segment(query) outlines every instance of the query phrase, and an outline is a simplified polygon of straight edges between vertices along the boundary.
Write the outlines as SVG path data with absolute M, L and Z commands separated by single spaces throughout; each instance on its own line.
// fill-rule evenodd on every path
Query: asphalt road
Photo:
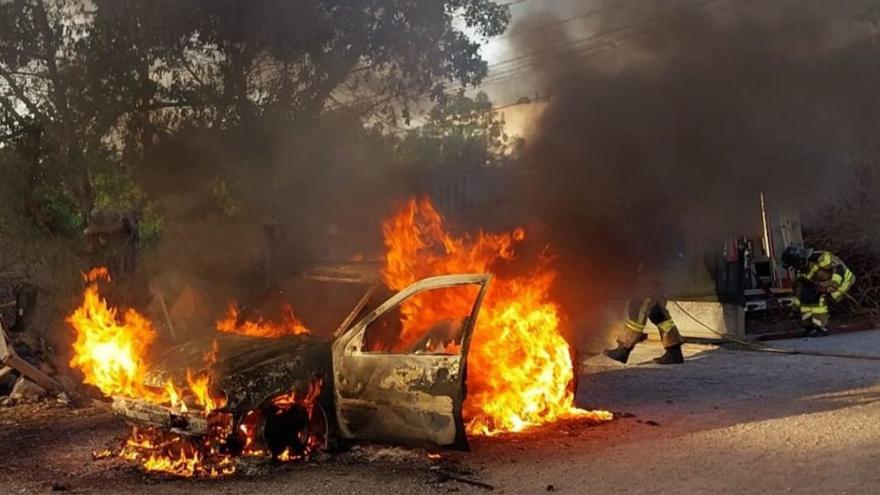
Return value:
M 271 494 L 276 493 L 407 493 L 486 492 L 515 493 L 836 493 L 880 493 L 880 361 L 796 355 L 777 355 L 694 345 L 686 346 L 687 363 L 680 366 L 639 365 L 662 351 L 654 344 L 638 347 L 629 366 L 620 366 L 600 356 L 585 361 L 577 397 L 580 404 L 626 413 L 614 422 L 593 427 L 570 421 L 516 435 L 474 439 L 470 453 L 444 453 L 439 460 L 429 459 L 425 451 L 399 448 L 367 447 L 307 463 L 279 466 L 261 464 L 243 468 L 232 478 L 217 480 L 178 480 L 146 475 L 116 460 L 92 461 L 90 455 L 125 430 L 116 419 L 94 409 L 76 410 L 48 404 L 0 409 L 0 493 L 46 493 L 61 490 L 71 493 Z M 774 342 L 778 347 L 880 356 L 880 330 L 808 340 Z

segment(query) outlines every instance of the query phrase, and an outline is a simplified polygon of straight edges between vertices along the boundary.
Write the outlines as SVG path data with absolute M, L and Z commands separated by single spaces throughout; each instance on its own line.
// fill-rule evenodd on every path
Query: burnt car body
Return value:
M 226 404 L 212 414 L 229 418 L 231 430 L 237 430 L 249 413 L 272 407 L 272 399 L 292 392 L 303 397 L 316 380 L 320 380 L 315 417 L 301 427 L 321 431 L 325 446 L 336 441 L 366 441 L 418 446 L 463 449 L 468 447 L 462 413 L 466 390 L 465 384 L 468 348 L 476 319 L 491 276 L 486 274 L 448 275 L 423 279 L 388 297 L 382 297 L 375 269 L 342 265 L 312 267 L 296 278 L 299 282 L 323 284 L 323 290 L 298 291 L 278 288 L 273 295 L 291 299 L 297 291 L 310 301 L 291 301 L 295 308 L 314 308 L 330 300 L 340 283 L 349 286 L 348 293 L 361 295 L 348 312 L 338 312 L 335 327 L 328 323 L 309 334 L 270 339 L 228 334 L 218 334 L 170 348 L 151 368 L 148 384 L 159 387 L 169 378 L 178 383 L 186 383 L 185 369 L 198 369 L 215 340 L 218 344 L 215 363 L 213 367 L 214 385 L 226 398 Z M 456 318 L 454 342 L 458 351 L 430 350 L 420 347 L 407 351 L 371 350 L 366 341 L 373 324 L 384 317 L 391 320 L 404 302 L 421 294 L 466 286 L 473 287 L 473 304 L 468 314 Z M 134 399 L 114 397 L 114 411 L 133 423 L 163 428 L 182 435 L 198 436 L 206 434 L 212 416 L 191 408 L 187 411 Z M 438 321 L 438 328 L 448 326 L 448 321 Z M 267 445 L 273 452 L 282 447 Z

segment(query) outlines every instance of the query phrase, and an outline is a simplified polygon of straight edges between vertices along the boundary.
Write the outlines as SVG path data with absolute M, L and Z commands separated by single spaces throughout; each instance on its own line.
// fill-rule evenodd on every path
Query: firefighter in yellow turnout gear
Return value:
M 618 346 L 604 353 L 609 357 L 623 363 L 627 362 L 631 351 L 636 344 L 648 338 L 645 332 L 648 319 L 657 326 L 665 353 L 660 357 L 653 360 L 658 364 L 683 364 L 683 357 L 681 349 L 683 340 L 677 328 L 666 307 L 666 299 L 662 297 L 651 298 L 645 297 L 630 300 L 627 309 L 627 317 L 623 334 L 618 337 Z
M 794 269 L 797 275 L 793 304 L 799 310 L 801 323 L 806 333 L 821 336 L 827 335 L 827 327 L 829 320 L 828 303 L 840 301 L 849 290 L 855 281 L 855 276 L 840 258 L 828 251 L 816 251 L 793 243 L 784 250 L 782 258 L 785 267 Z

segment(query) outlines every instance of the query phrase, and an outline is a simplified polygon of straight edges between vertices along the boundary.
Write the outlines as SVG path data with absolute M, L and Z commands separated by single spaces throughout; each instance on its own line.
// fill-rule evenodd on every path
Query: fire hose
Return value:
M 695 322 L 710 332 L 723 340 L 738 344 L 749 350 L 774 354 L 791 355 L 802 355 L 874 361 L 880 361 L 880 356 L 875 356 L 855 354 L 802 350 L 787 349 L 775 347 L 766 344 L 736 338 L 722 333 L 711 327 L 688 311 L 676 301 L 670 301 L 683 313 Z

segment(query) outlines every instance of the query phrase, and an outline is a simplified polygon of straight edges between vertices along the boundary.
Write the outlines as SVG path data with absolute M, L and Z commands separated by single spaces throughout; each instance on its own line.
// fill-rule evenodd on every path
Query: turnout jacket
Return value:
M 855 282 L 855 276 L 840 258 L 828 251 L 816 251 L 809 256 L 806 268 L 798 272 L 798 282 L 814 285 L 820 292 L 828 295 L 835 301 L 839 301 Z

